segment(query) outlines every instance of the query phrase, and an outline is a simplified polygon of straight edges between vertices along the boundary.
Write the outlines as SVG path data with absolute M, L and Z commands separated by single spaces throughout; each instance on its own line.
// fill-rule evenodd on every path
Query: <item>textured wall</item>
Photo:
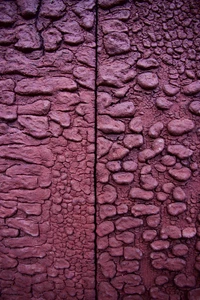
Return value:
M 143 0 L 97 0 L 1 0 L 0 5 L 0 239 L 0 299 L 11 300 L 59 299 L 112 300 L 196 300 L 200 299 L 199 275 L 200 267 L 199 160 L 200 138 L 200 5 L 197 0 Z
M 199 100 L 200 80 L 200 4 L 196 1 L 105 1 L 101 0 L 98 16 L 99 51 L 98 60 L 98 151 L 97 178 L 98 182 L 97 217 L 98 274 L 99 299 L 119 299 L 130 300 L 154 299 L 165 300 L 200 299 L 200 289 L 195 290 L 199 285 L 200 256 L 199 197 L 200 189 L 198 169 L 199 165 L 200 104 Z M 111 8 L 113 3 L 122 3 L 122 5 Z
M 94 269 L 94 190 L 93 186 L 94 160 L 94 90 L 95 40 L 94 30 L 95 18 L 93 1 L 54 1 L 21 0 L 17 1 L 0 1 L 0 20 L 1 26 L 0 39 L 1 51 L 0 70 L 1 74 L 0 115 L 1 120 L 0 153 L 0 188 L 1 206 L 0 210 L 1 232 L 1 260 L 2 268 L 0 273 L 1 299 L 94 299 Z

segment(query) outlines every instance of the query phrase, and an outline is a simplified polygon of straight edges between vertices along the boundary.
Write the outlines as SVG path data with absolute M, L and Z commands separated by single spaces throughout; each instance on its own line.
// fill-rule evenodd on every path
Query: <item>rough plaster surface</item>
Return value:
M 0 238 L 0 300 L 68 299 L 103 300 L 200 300 L 199 272 L 200 268 L 199 160 L 200 114 L 200 6 L 197 0 L 155 1 L 95 0 L 23 0 L 11 1 L 1 0 L 0 5 Z

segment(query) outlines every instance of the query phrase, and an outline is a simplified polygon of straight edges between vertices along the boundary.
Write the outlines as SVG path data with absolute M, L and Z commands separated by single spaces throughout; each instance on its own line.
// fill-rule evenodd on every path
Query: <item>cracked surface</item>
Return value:
M 159 1 L 99 0 L 50 0 L 2 0 L 0 6 L 0 199 L 0 298 L 4 300 L 52 299 L 147 300 L 196 300 L 200 298 L 199 274 L 200 266 L 199 215 L 199 189 L 200 83 L 199 47 L 200 37 L 200 18 L 199 3 L 194 0 Z
M 94 1 L 37 1 L 20 0 L 16 1 L 2 1 L 0 45 L 1 49 L 0 112 L 1 123 L 0 169 L 0 192 L 1 204 L 0 208 L 1 238 L 0 254 L 1 268 L 0 275 L 1 299 L 95 299 L 94 228 L 94 122 L 94 67 L 95 39 L 94 30 L 95 18 Z M 80 57 L 80 52 L 85 54 Z
M 199 4 L 194 1 L 176 1 L 99 1 L 98 20 L 98 96 L 97 101 L 98 125 L 97 142 L 98 146 L 97 183 L 97 277 L 98 295 L 100 300 L 110 299 L 146 299 L 164 299 L 168 300 L 199 299 L 200 295 L 199 282 L 199 252 L 198 248 L 199 232 L 199 172 L 199 131 L 199 43 Z

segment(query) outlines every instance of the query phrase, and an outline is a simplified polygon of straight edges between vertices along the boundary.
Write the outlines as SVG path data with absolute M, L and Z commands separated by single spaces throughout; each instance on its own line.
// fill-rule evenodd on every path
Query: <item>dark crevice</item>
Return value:
M 44 46 L 44 41 L 40 30 L 38 30 L 38 26 L 37 25 L 39 16 L 42 3 L 42 0 L 39 0 L 39 3 L 37 9 L 35 21 L 35 26 L 39 35 L 40 40 L 41 44 L 40 50 L 41 48 L 42 52 L 43 57 L 45 53 Z
M 95 208 L 94 220 L 95 234 L 95 246 L 94 244 L 95 250 L 95 291 L 96 297 L 94 298 L 98 300 L 98 288 L 97 283 L 98 285 L 97 278 L 97 236 L 96 232 L 97 224 L 97 167 L 97 118 L 97 88 L 98 68 L 98 0 L 96 0 L 95 9 L 96 9 L 95 14 L 96 12 L 95 34 L 95 41 L 96 45 L 95 52 L 95 104 L 94 102 L 95 117 L 94 124 L 95 122 L 94 132 L 95 136 L 95 140 L 94 169 L 94 194 L 95 204 L 94 202 Z

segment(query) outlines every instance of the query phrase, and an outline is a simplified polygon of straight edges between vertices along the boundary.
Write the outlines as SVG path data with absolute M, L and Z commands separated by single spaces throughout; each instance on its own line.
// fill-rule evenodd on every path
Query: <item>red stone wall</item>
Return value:
M 0 160 L 0 188 L 1 206 L 0 210 L 1 232 L 1 270 L 0 275 L 1 299 L 49 299 L 95 299 L 94 285 L 95 279 L 94 248 L 94 150 L 94 108 L 95 96 L 94 92 L 95 40 L 95 9 L 93 1 L 54 1 L 21 0 L 17 1 L 0 1 L 0 21 L 1 25 L 0 42 L 1 47 L 0 114 L 1 121 L 0 128 L 1 133 Z
M 0 239 L 0 299 L 11 300 L 61 299 L 110 300 L 196 300 L 200 299 L 199 271 L 200 267 L 199 159 L 200 115 L 200 5 L 197 0 L 155 0 L 97 0 L 1 0 L 0 5 Z

